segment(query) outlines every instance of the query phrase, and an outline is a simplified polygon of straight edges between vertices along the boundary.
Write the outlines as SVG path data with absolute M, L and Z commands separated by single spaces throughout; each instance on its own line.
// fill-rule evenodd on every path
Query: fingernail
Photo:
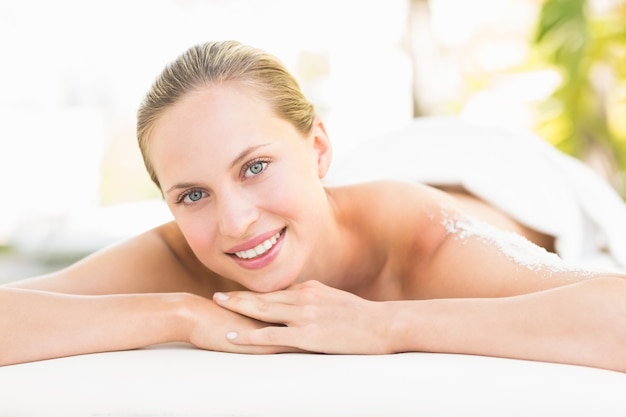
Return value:
M 229 299 L 229 297 L 227 294 L 219 292 L 218 292 L 214 294 L 214 298 L 219 301 L 225 301 Z
M 236 339 L 238 337 L 238 333 L 234 331 L 231 331 L 226 334 L 227 339 L 232 340 Z

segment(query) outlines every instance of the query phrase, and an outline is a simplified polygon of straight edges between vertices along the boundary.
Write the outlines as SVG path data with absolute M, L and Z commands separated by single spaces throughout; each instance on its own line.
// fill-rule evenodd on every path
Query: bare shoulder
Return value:
M 390 215 L 396 214 L 402 223 L 411 222 L 422 225 L 437 218 L 439 224 L 434 227 L 445 227 L 447 220 L 455 213 L 461 212 L 472 217 L 503 230 L 514 232 L 526 238 L 537 245 L 549 251 L 554 252 L 554 237 L 542 233 L 522 224 L 504 212 L 475 196 L 459 188 L 437 188 L 419 183 L 392 181 L 381 181 L 355 186 L 355 199 L 368 202 L 368 204 Z
M 341 194 L 345 194 L 349 199 L 357 199 L 360 204 L 366 203 L 370 206 L 374 206 L 390 210 L 403 210 L 402 203 L 414 205 L 417 208 L 422 208 L 426 209 L 432 206 L 437 206 L 447 201 L 451 202 L 452 200 L 449 195 L 431 186 L 416 182 L 401 181 L 395 180 L 381 180 L 345 186 L 337 188 Z
M 361 230 L 371 230 L 375 235 L 377 240 L 394 247 L 409 247 L 412 251 L 431 252 L 445 236 L 445 230 L 440 220 L 442 213 L 442 207 L 454 204 L 455 200 L 447 194 L 435 188 L 420 183 L 385 180 L 346 186 L 336 190 L 340 204 L 350 208 L 348 216 L 352 219 L 358 219 Z
M 173 221 L 145 232 L 137 236 L 103 249 L 64 269 L 51 274 L 15 283 L 11 286 L 17 287 L 77 294 L 100 294 L 166 292 L 177 292 L 212 293 L 217 285 L 217 277 L 201 264 L 190 249 L 178 227 Z

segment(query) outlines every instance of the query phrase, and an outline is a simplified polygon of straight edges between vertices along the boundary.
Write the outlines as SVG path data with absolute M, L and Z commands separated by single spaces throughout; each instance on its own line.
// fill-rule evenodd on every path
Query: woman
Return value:
M 408 351 L 452 352 L 569 363 L 626 371 L 626 282 L 619 276 L 574 269 L 544 249 L 553 250 L 553 238 L 534 231 L 471 195 L 412 183 L 378 182 L 332 188 L 321 183 L 331 163 L 331 146 L 323 124 L 284 67 L 273 56 L 235 42 L 216 42 L 192 47 L 164 70 L 143 101 L 138 114 L 138 138 L 147 169 L 161 191 L 176 220 L 92 255 L 65 270 L 0 288 L 1 365 L 84 353 L 136 348 L 162 342 L 183 341 L 204 349 L 249 353 L 268 353 L 298 351 L 375 354 Z

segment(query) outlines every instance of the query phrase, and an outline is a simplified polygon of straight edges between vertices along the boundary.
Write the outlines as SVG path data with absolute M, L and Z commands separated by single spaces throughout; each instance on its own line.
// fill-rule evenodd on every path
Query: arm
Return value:
M 185 319 L 186 294 L 165 294 L 82 296 L 21 289 L 0 288 L 0 365 L 4 365 L 85 353 L 130 349 L 168 341 L 186 341 L 189 327 Z
M 8 288 L 0 288 L 0 366 L 25 362 L 89 353 L 134 349 L 165 342 L 186 342 L 203 349 L 245 353 L 270 353 L 292 351 L 297 349 L 272 346 L 239 346 L 228 343 L 223 335 L 232 328 L 257 329 L 268 325 L 221 308 L 206 298 L 186 293 L 161 293 L 87 296 Z
M 428 351 L 465 353 L 575 364 L 626 371 L 626 281 L 621 274 L 604 274 L 581 269 L 568 264 L 518 236 L 492 227 L 461 214 L 451 213 L 449 220 L 456 220 L 441 244 L 418 273 L 434 278 L 420 288 L 438 296 L 433 299 L 404 305 L 399 316 L 394 316 L 394 323 L 408 333 L 394 333 L 395 350 L 415 349 Z M 408 332 L 409 328 L 419 330 Z
M 168 292 L 200 292 L 201 286 L 197 284 L 202 281 L 209 291 L 215 291 L 211 286 L 216 281 L 208 270 L 202 266 L 192 253 L 175 223 L 168 223 L 137 236 L 110 246 L 94 253 L 66 268 L 47 275 L 14 282 L 6 285 L 7 287 L 29 289 L 70 294 L 93 295 Z
M 499 298 L 465 298 L 374 302 L 312 281 L 297 285 L 290 290 L 263 294 L 239 292 L 216 296 L 217 302 L 227 308 L 267 321 L 285 323 L 287 327 L 269 327 L 257 330 L 230 329 L 223 337 L 238 345 L 285 345 L 318 352 L 353 354 L 378 354 L 413 351 L 472 354 L 583 365 L 626 372 L 626 280 L 615 277 L 599 277 L 594 279 L 533 293 Z
M 626 372 L 626 280 L 614 277 L 606 277 L 580 282 L 548 290 L 516 296 L 484 299 L 444 299 L 413 302 L 400 302 L 403 306 L 391 306 L 394 324 L 389 336 L 393 351 L 422 351 L 473 354 L 583 365 Z

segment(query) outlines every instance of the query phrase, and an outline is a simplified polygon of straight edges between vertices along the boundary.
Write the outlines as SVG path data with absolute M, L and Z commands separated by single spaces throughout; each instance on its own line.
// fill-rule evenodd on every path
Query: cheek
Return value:
M 263 203 L 258 205 L 260 209 L 287 218 L 298 218 L 303 209 L 307 206 L 306 200 L 308 196 L 307 188 L 303 183 L 298 181 L 293 177 L 288 177 L 288 179 L 282 181 L 278 184 L 274 183 L 272 187 L 258 196 L 256 201 Z
M 285 218 L 289 219 L 298 224 L 297 232 L 309 235 L 317 229 L 321 211 L 324 210 L 324 200 L 325 194 L 319 193 L 320 184 L 312 182 L 294 180 L 274 194 L 272 198 L 274 208 L 273 213 Z
M 195 254 L 200 258 L 207 255 L 210 249 L 215 247 L 216 228 L 204 219 L 200 219 L 200 216 L 178 216 L 176 220 L 187 242 Z

